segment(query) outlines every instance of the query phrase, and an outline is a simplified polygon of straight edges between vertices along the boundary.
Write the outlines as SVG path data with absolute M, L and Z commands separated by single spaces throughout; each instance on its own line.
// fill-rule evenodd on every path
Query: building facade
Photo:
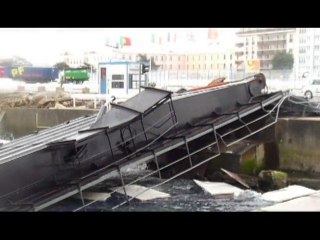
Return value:
M 297 34 L 298 42 L 296 67 L 297 75 L 301 77 L 304 73 L 308 73 L 320 78 L 320 28 L 297 28 Z
M 288 53 L 295 55 L 294 51 L 296 43 L 296 36 L 295 38 L 296 28 L 241 28 L 237 34 L 238 38 L 236 45 L 236 65 L 238 71 L 242 71 L 245 69 L 245 65 L 246 61 L 256 60 L 260 60 L 260 70 L 267 70 L 272 69 L 272 60 L 275 55 L 276 54 L 284 51 Z
M 104 52 L 100 52 L 90 51 L 83 54 L 77 55 L 66 53 L 61 55 L 62 59 L 61 60 L 67 63 L 71 67 L 82 67 L 86 62 L 96 67 L 99 62 L 105 62 L 113 60 L 124 60 L 135 61 L 139 60 L 139 54 L 145 54 L 149 60 L 151 57 L 158 66 L 158 70 L 167 71 L 228 71 L 236 69 L 235 59 L 236 61 L 235 49 L 231 48 L 223 51 L 217 50 L 206 52 L 178 53 L 180 52 L 165 52 L 157 53 L 131 52 L 123 50 L 112 50 Z

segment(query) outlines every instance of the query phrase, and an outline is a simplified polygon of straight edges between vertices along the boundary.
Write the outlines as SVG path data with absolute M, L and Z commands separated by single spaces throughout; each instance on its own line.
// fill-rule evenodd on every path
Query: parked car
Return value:
M 316 79 L 312 80 L 311 84 L 309 84 L 303 87 L 303 92 L 304 96 L 308 99 L 312 99 L 315 96 L 320 93 L 320 79 Z

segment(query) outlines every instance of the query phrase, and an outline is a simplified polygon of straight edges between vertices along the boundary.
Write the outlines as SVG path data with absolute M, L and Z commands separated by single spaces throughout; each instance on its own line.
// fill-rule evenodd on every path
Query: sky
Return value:
M 13 56 L 19 56 L 25 58 L 37 66 L 48 66 L 56 63 L 63 52 L 67 52 L 76 54 L 80 54 L 86 51 L 99 51 L 105 49 L 106 39 L 112 39 L 116 42 L 120 36 L 130 37 L 132 45 L 130 49 L 140 49 L 146 51 L 155 50 L 162 51 L 166 50 L 189 51 L 192 49 L 205 49 L 207 45 L 208 28 L 73 28 L 4 28 L 0 28 L 0 59 L 5 58 L 9 58 Z M 221 28 L 217 29 L 220 42 L 222 47 L 228 47 L 234 44 L 236 28 L 231 28 L 225 29 Z M 174 44 L 169 42 L 161 45 L 157 44 L 151 42 L 151 36 L 155 35 L 157 39 L 161 38 L 166 41 L 168 32 L 177 36 L 177 40 Z M 192 33 L 194 37 L 194 41 L 190 41 L 186 39 L 187 33 Z

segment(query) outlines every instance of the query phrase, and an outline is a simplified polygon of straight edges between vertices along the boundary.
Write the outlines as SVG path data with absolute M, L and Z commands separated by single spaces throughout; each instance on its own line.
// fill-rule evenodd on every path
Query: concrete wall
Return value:
M 279 149 L 280 165 L 280 169 L 293 170 L 311 172 L 320 172 L 320 118 L 312 118 L 287 118 L 279 119 L 275 129 L 276 139 Z
M 54 126 L 59 124 L 82 116 L 91 115 L 97 113 L 97 110 L 59 109 L 35 109 L 15 108 L 13 109 L 7 109 L 3 118 L 0 124 L 0 136 L 7 136 L 11 134 L 15 138 L 17 138 L 31 133 L 35 131 Z

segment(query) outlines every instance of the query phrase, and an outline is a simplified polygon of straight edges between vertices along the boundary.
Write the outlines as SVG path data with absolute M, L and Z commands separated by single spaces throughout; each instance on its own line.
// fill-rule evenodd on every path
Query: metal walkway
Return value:
M 81 195 L 83 191 L 112 177 L 119 177 L 120 182 L 126 196 L 126 200 L 111 209 L 115 209 L 133 199 L 126 195 L 126 186 L 136 183 L 145 178 L 155 174 L 162 179 L 163 171 L 178 164 L 184 163 L 184 168 L 161 183 L 161 185 L 196 168 L 217 157 L 230 146 L 263 130 L 277 122 L 280 107 L 287 96 L 281 92 L 266 94 L 260 93 L 266 86 L 264 75 L 259 74 L 249 78 L 215 88 L 180 95 L 173 98 L 171 92 L 147 87 L 141 93 L 121 104 L 112 104 L 110 110 L 102 108 L 98 115 L 80 118 L 17 140 L 0 147 L 0 209 L 4 211 L 40 211 L 79 192 L 83 202 L 75 211 L 84 210 L 95 201 L 86 203 Z M 124 171 L 137 165 L 152 162 L 157 169 L 131 182 L 125 182 L 123 176 Z M 174 159 L 166 159 L 166 156 L 176 150 L 185 153 Z M 203 160 L 197 156 L 210 147 L 212 154 Z M 156 188 L 159 184 L 150 188 Z
M 220 114 L 213 112 L 210 117 L 203 118 L 196 123 L 190 124 L 185 128 L 177 130 L 171 129 L 165 134 L 163 134 L 154 141 L 144 147 L 113 162 L 104 166 L 77 179 L 73 179 L 66 184 L 53 186 L 45 191 L 38 192 L 25 198 L 15 202 L 10 202 L 10 207 L 6 207 L 6 211 L 10 210 L 19 211 L 40 211 L 60 201 L 78 193 L 82 196 L 82 192 L 91 187 L 112 177 L 119 177 L 122 183 L 122 187 L 125 193 L 125 187 L 129 185 L 134 184 L 147 177 L 156 174 L 161 178 L 161 171 L 185 160 L 190 166 L 159 184 L 155 185 L 149 188 L 154 188 L 198 167 L 219 156 L 221 152 L 221 147 L 227 147 L 253 135 L 276 123 L 279 113 L 279 109 L 282 103 L 286 98 L 282 92 L 276 93 L 254 97 L 246 104 L 240 104 L 231 111 Z M 140 164 L 149 162 L 154 162 L 157 167 L 156 170 L 126 184 L 123 179 L 123 172 L 127 169 Z M 161 163 L 157 160 L 169 152 L 182 147 L 185 151 L 185 155 L 170 162 Z M 201 160 L 192 158 L 197 154 L 209 148 L 213 150 L 212 156 Z M 74 211 L 85 210 L 86 207 L 94 203 L 94 201 L 87 203 L 82 198 L 82 205 Z M 126 196 L 126 200 L 109 210 L 115 209 L 126 203 L 128 203 L 134 198 Z M 197 148 L 193 147 L 193 142 L 197 142 Z M 207 141 L 198 141 L 204 137 Z M 117 189 L 110 193 L 116 192 Z

